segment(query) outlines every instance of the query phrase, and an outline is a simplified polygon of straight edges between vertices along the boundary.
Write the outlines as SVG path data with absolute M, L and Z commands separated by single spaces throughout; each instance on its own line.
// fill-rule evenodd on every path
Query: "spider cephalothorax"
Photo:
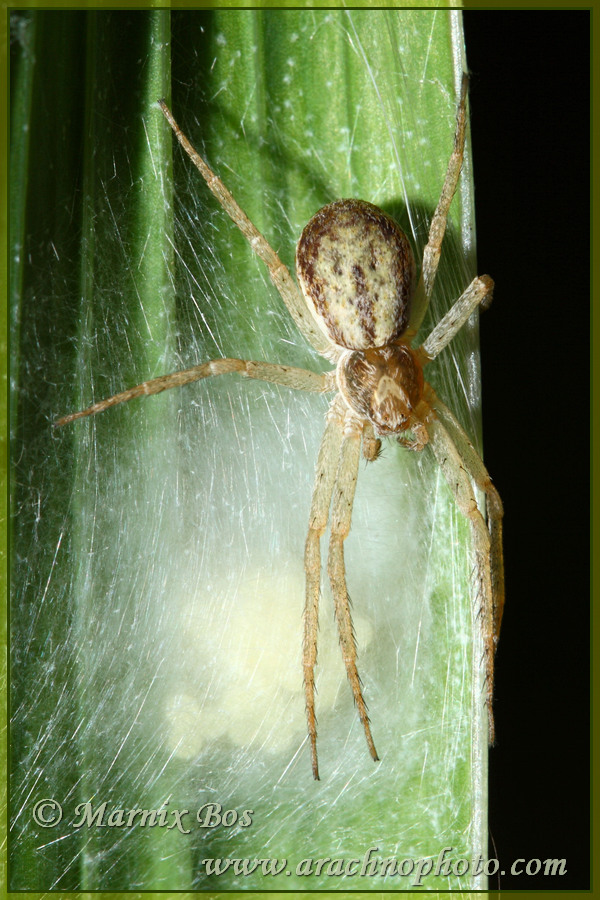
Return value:
M 351 408 L 358 414 L 372 423 L 378 435 L 387 436 L 397 434 L 411 427 L 413 414 L 422 398 L 424 381 L 422 367 L 419 360 L 407 344 L 399 342 L 386 347 L 350 352 L 340 358 L 337 368 L 337 380 L 340 391 Z
M 183 134 L 163 100 L 158 102 L 176 137 L 220 203 L 267 266 L 271 278 L 302 334 L 318 353 L 337 364 L 337 370 L 322 374 L 275 363 L 226 358 L 208 361 L 189 369 L 156 378 L 58 420 L 58 426 L 102 411 L 119 403 L 208 377 L 234 373 L 304 391 L 335 393 L 329 408 L 317 464 L 304 557 L 306 577 L 303 654 L 304 690 L 313 775 L 319 779 L 315 706 L 315 673 L 321 574 L 320 540 L 330 522 L 331 529 L 327 566 L 344 663 L 372 758 L 378 760 L 357 667 L 357 652 L 345 576 L 343 544 L 350 531 L 352 508 L 361 452 L 369 461 L 376 458 L 380 442 L 374 435 L 395 435 L 402 445 L 417 451 L 429 445 L 462 513 L 468 518 L 471 528 L 474 564 L 474 592 L 484 639 L 490 736 L 493 740 L 492 696 L 494 651 L 499 632 L 504 596 L 502 553 L 502 504 L 482 461 L 457 419 L 424 380 L 422 369 L 444 349 L 479 305 L 490 300 L 494 282 L 487 276 L 476 277 L 420 346 L 413 350 L 409 341 L 418 329 L 433 288 L 450 204 L 458 184 L 465 144 L 467 76 L 463 76 L 454 144 L 438 204 L 432 220 L 418 287 L 419 304 L 410 310 L 415 288 L 415 265 L 410 243 L 400 228 L 385 212 L 361 200 L 339 200 L 318 211 L 304 229 L 297 248 L 297 274 L 302 294 L 274 250 L 242 211 L 230 193 Z M 473 483 L 486 494 L 487 520 L 478 505 Z M 413 440 L 397 436 L 410 428 Z

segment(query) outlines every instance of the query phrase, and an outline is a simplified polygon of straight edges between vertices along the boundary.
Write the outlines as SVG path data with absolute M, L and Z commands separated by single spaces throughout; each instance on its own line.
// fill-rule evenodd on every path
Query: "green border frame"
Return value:
M 7 672 L 6 668 L 7 552 L 7 524 L 8 504 L 7 481 L 8 450 L 7 431 L 8 391 L 7 364 L 7 288 L 8 284 L 7 231 L 7 153 L 0 156 L 0 227 L 4 236 L 0 273 L 3 288 L 2 299 L 4 312 L 0 325 L 0 352 L 3 364 L 2 371 L 6 387 L 0 402 L 0 441 L 2 455 L 0 470 L 4 485 L 5 509 L 0 525 L 2 542 L 1 561 L 2 589 L 2 617 L 1 632 L 4 650 L 1 674 L 5 695 Z M 595 402 L 598 396 L 598 366 L 594 364 L 595 353 L 600 349 L 600 328 L 598 315 L 594 315 L 598 298 L 600 258 L 593 253 L 591 265 L 593 290 L 590 317 L 592 408 L 591 412 L 592 428 L 591 458 L 592 490 L 591 522 L 592 526 L 592 561 L 599 551 L 598 530 L 600 515 L 600 499 L 597 495 L 600 471 L 600 457 L 596 452 L 599 445 L 599 418 Z M 514 10 L 572 9 L 592 10 L 592 87 L 597 88 L 599 76 L 598 50 L 599 46 L 599 17 L 590 5 L 567 6 L 564 2 L 533 0 L 525 4 L 513 2 L 500 3 L 472 2 L 457 4 L 465 9 Z M 4 15 L 0 16 L 0 51 L 6 82 L 4 91 L 0 93 L 0 125 L 3 135 L 3 146 L 8 147 L 8 65 L 7 50 L 9 45 L 8 16 L 11 9 L 36 8 L 51 8 L 56 5 L 49 0 L 41 0 L 37 3 L 2 4 Z M 140 0 L 133 0 L 127 3 L 62 3 L 63 8 L 90 8 L 123 6 L 129 8 L 160 7 Z M 596 162 L 592 172 L 592 239 L 594 238 L 600 198 Z M 267 6 L 301 6 L 297 3 L 204 3 L 205 8 L 224 6 L 251 8 Z M 533 892 L 510 892 L 512 897 L 527 899 L 551 893 L 559 898 L 587 892 Z M 7 734 L 6 705 L 4 705 L 2 724 L 3 739 L 0 754 L 6 772 L 7 752 Z M 600 145 L 598 116 L 592 115 L 592 148 Z M 600 872 L 600 856 L 593 853 L 592 885 L 597 885 Z M 592 571 L 592 599 L 594 603 L 599 594 L 598 565 Z M 597 792 L 592 794 L 593 830 L 598 820 L 599 797 Z M 4 822 L 6 825 L 6 783 L 3 782 L 0 795 Z M 413 6 L 418 8 L 420 4 L 376 3 L 373 7 Z M 593 722 L 593 743 L 598 746 L 598 719 Z M 592 620 L 592 641 L 596 646 L 598 634 L 597 624 Z M 4 840 L 1 861 L 6 873 L 6 843 Z M 317 2 L 311 5 L 322 8 L 339 4 Z M 185 3 L 174 2 L 166 8 L 186 7 Z M 353 7 L 372 6 L 368 2 L 347 4 Z M 594 669 L 592 687 L 595 688 L 598 675 Z M 456 4 L 440 3 L 438 8 L 447 8 Z M 60 893 L 55 896 L 70 897 L 80 895 Z M 491 890 L 489 896 L 500 896 L 500 892 Z M 598 94 L 593 90 L 592 98 Z M 133 893 L 129 896 L 143 896 Z M 591 775 L 596 774 L 596 766 Z

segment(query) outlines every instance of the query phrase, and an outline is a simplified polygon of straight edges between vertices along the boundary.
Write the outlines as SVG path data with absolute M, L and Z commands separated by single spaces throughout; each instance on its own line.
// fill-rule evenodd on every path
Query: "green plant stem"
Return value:
M 225 378 L 131 403 L 57 433 L 50 426 L 58 416 L 146 379 L 222 355 L 262 359 L 324 371 L 328 366 L 300 337 L 263 268 L 178 148 L 154 101 L 166 95 L 181 126 L 290 268 L 300 229 L 321 205 L 339 197 L 357 196 L 378 204 L 401 222 L 420 257 L 452 144 L 463 51 L 458 14 L 424 10 L 227 10 L 32 14 L 37 54 L 18 58 L 17 87 L 24 100 L 14 112 L 33 126 L 13 213 L 27 261 L 14 303 L 20 453 L 16 456 L 13 671 L 13 888 L 36 890 L 270 890 L 282 881 L 266 874 L 206 876 L 205 858 L 287 858 L 293 874 L 284 878 L 286 890 L 411 888 L 409 878 L 294 874 L 301 859 L 361 859 L 371 846 L 379 858 L 434 858 L 447 845 L 455 858 L 471 858 L 486 849 L 485 724 L 479 689 L 478 650 L 469 583 L 468 530 L 429 454 L 407 454 L 391 443 L 377 464 L 362 469 L 346 557 L 364 685 L 381 764 L 371 762 L 343 674 L 326 586 L 320 628 L 318 716 L 322 782 L 312 782 L 306 744 L 300 662 L 303 590 L 302 554 L 316 457 L 327 403 L 322 397 L 294 396 L 276 387 Z M 43 854 L 44 835 L 31 819 L 30 806 L 42 787 L 72 810 L 77 802 L 108 803 L 110 808 L 187 809 L 190 834 L 141 827 L 74 830 L 66 817 Z M 422 328 L 429 330 L 475 274 L 472 241 L 472 195 L 468 163 L 452 211 L 434 298 Z M 476 331 L 467 328 L 432 369 L 431 382 L 472 434 L 477 435 Z M 192 812 L 212 800 L 231 810 L 253 809 L 253 827 L 201 829 Z M 484 883 L 453 875 L 422 879 L 427 889 L 471 889 Z M 63 48 L 65 75 L 53 80 L 50 46 Z

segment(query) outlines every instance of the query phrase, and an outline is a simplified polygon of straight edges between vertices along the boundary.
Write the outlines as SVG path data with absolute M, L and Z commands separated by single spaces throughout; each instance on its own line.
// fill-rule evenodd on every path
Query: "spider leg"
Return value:
M 318 761 L 316 741 L 317 737 L 315 706 L 315 680 L 314 673 L 317 656 L 318 611 L 321 583 L 320 539 L 326 528 L 336 475 L 336 469 L 342 443 L 345 406 L 342 397 L 338 393 L 330 406 L 318 456 L 305 551 L 306 591 L 304 617 L 303 661 L 304 683 L 307 720 L 311 752 L 312 769 L 314 778 L 319 781 Z
M 352 690 L 371 756 L 376 762 L 379 758 L 371 734 L 369 719 L 356 663 L 357 655 L 355 638 L 345 577 L 343 543 L 350 530 L 352 510 L 357 479 L 361 447 L 361 438 L 364 426 L 364 421 L 351 412 L 347 410 L 344 426 L 344 432 L 332 501 L 331 524 L 331 532 L 328 562 L 328 570 L 334 601 L 341 648 L 348 678 Z
M 427 244 L 424 249 L 421 275 L 413 303 L 410 326 L 416 331 L 420 325 L 425 314 L 432 292 L 441 253 L 441 248 L 446 228 L 448 212 L 457 187 L 463 162 L 466 131 L 466 101 L 468 86 L 468 76 L 463 74 L 460 98 L 458 108 L 453 150 L 449 160 L 442 191 L 430 226 Z
M 479 305 L 491 302 L 494 284 L 493 280 L 486 275 L 476 277 L 434 328 L 418 350 L 423 365 L 425 365 L 436 357 L 450 342 L 467 321 L 470 316 Z
M 492 581 L 492 542 L 485 519 L 478 507 L 464 459 L 449 433 L 435 413 L 428 417 L 427 426 L 429 434 L 429 443 L 453 494 L 458 507 L 470 522 L 475 566 L 476 591 L 480 604 L 479 612 L 484 646 L 486 677 L 486 702 L 488 711 L 489 733 L 489 743 L 494 744 L 494 724 L 492 703 L 493 695 L 495 639 L 494 620 L 494 605 Z
M 452 436 L 467 471 L 478 487 L 486 494 L 486 510 L 491 542 L 490 553 L 493 605 L 494 640 L 497 647 L 500 632 L 505 599 L 505 590 L 502 533 L 503 511 L 502 501 L 480 456 L 461 425 L 452 412 L 439 398 L 431 386 L 427 383 L 425 389 L 427 401 L 441 417 Z
M 276 287 L 296 325 L 312 346 L 322 355 L 329 359 L 337 359 L 339 353 L 317 326 L 308 308 L 289 271 L 264 237 L 249 219 L 221 180 L 215 174 L 182 132 L 164 100 L 157 101 L 166 119 L 180 144 L 205 181 L 209 189 L 250 244 L 251 248 L 263 261 L 267 266 L 271 279 Z
M 381 440 L 376 436 L 373 425 L 367 421 L 364 425 L 363 429 L 362 450 L 363 458 L 368 462 L 376 461 L 381 451 Z
M 155 378 L 98 402 L 83 410 L 62 417 L 55 422 L 55 426 L 63 426 L 77 419 L 99 413 L 111 407 L 138 397 L 154 395 L 166 390 L 180 386 L 209 377 L 233 373 L 237 373 L 248 378 L 279 384 L 294 389 L 310 392 L 325 393 L 335 390 L 335 382 L 334 373 L 319 374 L 299 368 L 263 362 L 228 358 L 209 361 L 191 368 Z

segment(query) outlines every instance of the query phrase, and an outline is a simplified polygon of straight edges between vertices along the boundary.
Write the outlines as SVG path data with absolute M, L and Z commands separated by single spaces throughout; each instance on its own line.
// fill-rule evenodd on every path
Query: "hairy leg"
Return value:
M 485 494 L 487 519 L 491 542 L 490 552 L 492 587 L 494 611 L 494 637 L 496 646 L 499 638 L 505 599 L 505 590 L 502 531 L 503 527 L 503 507 L 501 499 L 481 458 L 463 428 L 450 409 L 440 400 L 428 383 L 426 389 L 426 398 L 441 418 L 452 437 L 462 459 L 463 464 L 470 476 Z
M 481 304 L 485 306 L 491 302 L 494 284 L 493 280 L 487 275 L 477 276 L 438 323 L 417 351 L 424 366 L 435 358 L 450 342 L 466 322 L 475 309 Z
M 340 453 L 340 458 L 333 495 L 331 518 L 331 533 L 328 562 L 328 570 L 334 601 L 341 648 L 347 674 L 372 758 L 377 761 L 378 757 L 371 733 L 369 719 L 356 664 L 357 654 L 345 574 L 343 543 L 350 531 L 351 519 L 361 448 L 361 438 L 365 422 L 349 411 L 345 420 L 343 441 Z
M 319 329 L 307 307 L 305 302 L 286 266 L 282 263 L 277 254 L 239 206 L 232 195 L 221 180 L 211 169 L 182 132 L 164 100 L 159 100 L 159 106 L 179 142 L 192 162 L 201 174 L 210 190 L 249 243 L 253 251 L 261 258 L 268 268 L 270 276 L 298 328 L 317 351 L 328 358 L 335 359 L 339 354 L 337 350 Z
M 491 569 L 491 540 L 487 525 L 477 503 L 468 474 L 463 465 L 463 459 L 449 433 L 437 417 L 433 416 L 428 420 L 429 444 L 450 487 L 460 510 L 469 520 L 471 527 L 475 580 L 475 591 L 479 606 L 478 613 L 481 624 L 485 658 L 486 686 L 486 698 L 488 713 L 490 745 L 494 742 L 493 695 L 495 641 L 494 630 L 494 611 Z
M 468 86 L 468 77 L 465 73 L 462 80 L 453 149 L 450 157 L 442 190 L 430 227 L 427 244 L 424 249 L 421 275 L 413 302 L 410 323 L 411 330 L 417 331 L 424 317 L 431 296 L 440 258 L 442 244 L 445 233 L 449 209 L 457 187 L 463 162 L 466 128 L 466 101 Z
M 318 456 L 305 551 L 306 590 L 304 618 L 303 663 L 306 710 L 313 776 L 319 780 L 315 707 L 315 668 L 317 657 L 318 612 L 321 583 L 320 539 L 326 528 L 327 524 L 343 435 L 345 404 L 340 395 L 336 395 L 328 411 L 325 428 Z
M 362 441 L 362 454 L 364 459 L 368 462 L 372 462 L 377 459 L 381 451 L 381 441 L 376 435 L 373 427 L 371 423 L 367 421 L 364 425 Z
M 245 377 L 278 384 L 302 391 L 324 393 L 335 390 L 334 372 L 322 375 L 298 368 L 263 362 L 226 358 L 210 361 L 188 369 L 155 378 L 96 403 L 81 411 L 64 416 L 56 421 L 55 426 L 62 426 L 80 418 L 100 413 L 111 407 L 136 398 L 157 394 L 165 390 L 185 385 L 209 377 L 233 373 L 237 373 Z

